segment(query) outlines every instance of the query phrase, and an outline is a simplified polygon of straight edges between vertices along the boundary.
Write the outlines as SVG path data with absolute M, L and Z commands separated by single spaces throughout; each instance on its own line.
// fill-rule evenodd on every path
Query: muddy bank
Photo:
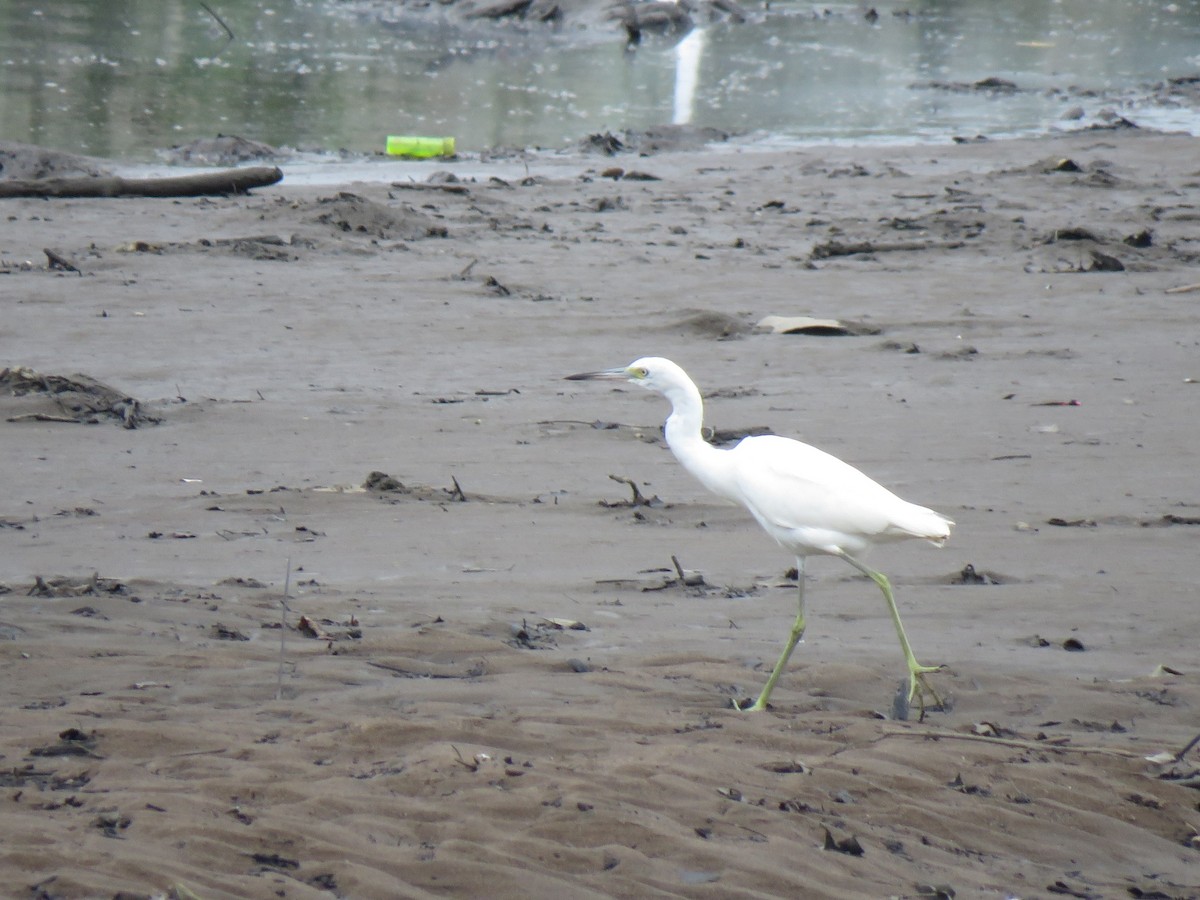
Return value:
M 554 896 L 1198 896 L 1194 749 L 1200 681 L 1194 666 L 1196 343 L 1195 139 L 1115 130 L 1042 140 L 885 148 L 533 158 L 527 163 L 438 162 L 452 176 L 310 188 L 283 182 L 235 199 L 5 200 L 0 266 L 6 304 L 0 368 L 37 373 L 49 390 L 5 390 L 1 420 L 11 487 L 0 509 L 0 667 L 10 689 L 0 730 L 5 772 L 2 866 L 8 883 L 35 896 Z M 959 523 L 946 549 L 897 545 L 871 557 L 893 579 L 910 638 L 952 706 L 917 723 L 890 718 L 903 663 L 879 591 L 835 559 L 810 561 L 809 630 L 763 715 L 744 716 L 730 702 L 760 689 L 795 612 L 791 562 L 740 512 L 705 495 L 662 445 L 660 397 L 561 380 L 651 353 L 675 358 L 700 382 L 714 430 L 799 436 Z M 128 429 L 122 416 L 75 410 L 55 386 L 95 384 L 154 420 Z M 770 315 L 855 324 L 794 334 L 755 327 Z

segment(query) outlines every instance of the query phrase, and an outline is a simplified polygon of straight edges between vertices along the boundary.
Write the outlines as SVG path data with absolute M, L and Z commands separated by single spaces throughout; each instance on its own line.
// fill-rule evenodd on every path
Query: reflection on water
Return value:
M 692 124 L 695 116 L 696 96 L 699 80 L 700 64 L 708 37 L 708 28 L 696 27 L 680 40 L 674 48 L 675 64 L 674 102 L 672 124 Z
M 1149 84 L 1200 70 L 1200 3 L 1145 0 L 915 0 L 903 8 L 880 5 L 878 21 L 867 21 L 858 4 L 754 6 L 747 24 L 711 24 L 680 39 L 648 39 L 629 52 L 620 31 L 564 26 L 558 31 L 477 23 L 459 29 L 443 19 L 400 27 L 355 12 L 356 6 L 316 0 L 209 0 L 235 34 L 233 41 L 195 0 L 0 0 L 0 136 L 101 155 L 149 159 L 151 150 L 223 132 L 281 145 L 376 151 L 387 133 L 454 135 L 462 151 L 504 146 L 565 147 L 588 133 L 683 121 L 787 141 L 941 139 L 953 134 L 1007 134 L 1046 130 L 1073 106 L 1090 116 L 1115 103 L 1133 121 L 1200 132 L 1197 110 L 1146 103 Z M 930 82 L 974 82 L 989 76 L 1010 80 L 1023 90 L 1005 93 L 947 90 Z

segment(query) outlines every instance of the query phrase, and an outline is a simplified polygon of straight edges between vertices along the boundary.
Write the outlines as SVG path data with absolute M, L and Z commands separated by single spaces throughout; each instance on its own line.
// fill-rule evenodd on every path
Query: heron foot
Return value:
M 758 699 L 752 702 L 748 699 L 741 700 L 734 698 L 731 700 L 733 708 L 741 712 L 753 712 L 766 710 L 769 706 L 761 695 Z
M 911 703 L 914 697 L 917 701 L 919 713 L 917 721 L 923 721 L 927 710 L 927 696 L 932 702 L 929 706 L 935 709 L 945 711 L 946 703 L 925 677 L 925 675 L 942 671 L 947 667 L 943 665 L 931 666 L 924 666 L 917 664 L 914 659 L 909 665 L 909 690 L 907 699 Z

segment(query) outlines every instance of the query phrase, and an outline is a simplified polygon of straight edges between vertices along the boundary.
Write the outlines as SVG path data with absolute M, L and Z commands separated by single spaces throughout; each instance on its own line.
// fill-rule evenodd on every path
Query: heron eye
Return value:
M 646 378 L 649 374 L 647 369 L 643 367 L 638 367 L 634 369 L 632 374 L 637 378 L 642 379 Z

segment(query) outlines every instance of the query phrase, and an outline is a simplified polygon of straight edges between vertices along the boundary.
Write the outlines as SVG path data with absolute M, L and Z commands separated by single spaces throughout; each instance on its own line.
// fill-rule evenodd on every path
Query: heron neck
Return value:
M 667 396 L 672 404 L 672 411 L 665 424 L 665 436 L 668 445 L 680 463 L 710 490 L 723 495 L 722 487 L 724 480 L 721 476 L 724 470 L 725 452 L 714 447 L 702 438 L 703 404 L 699 391 L 692 384 L 673 389 Z

